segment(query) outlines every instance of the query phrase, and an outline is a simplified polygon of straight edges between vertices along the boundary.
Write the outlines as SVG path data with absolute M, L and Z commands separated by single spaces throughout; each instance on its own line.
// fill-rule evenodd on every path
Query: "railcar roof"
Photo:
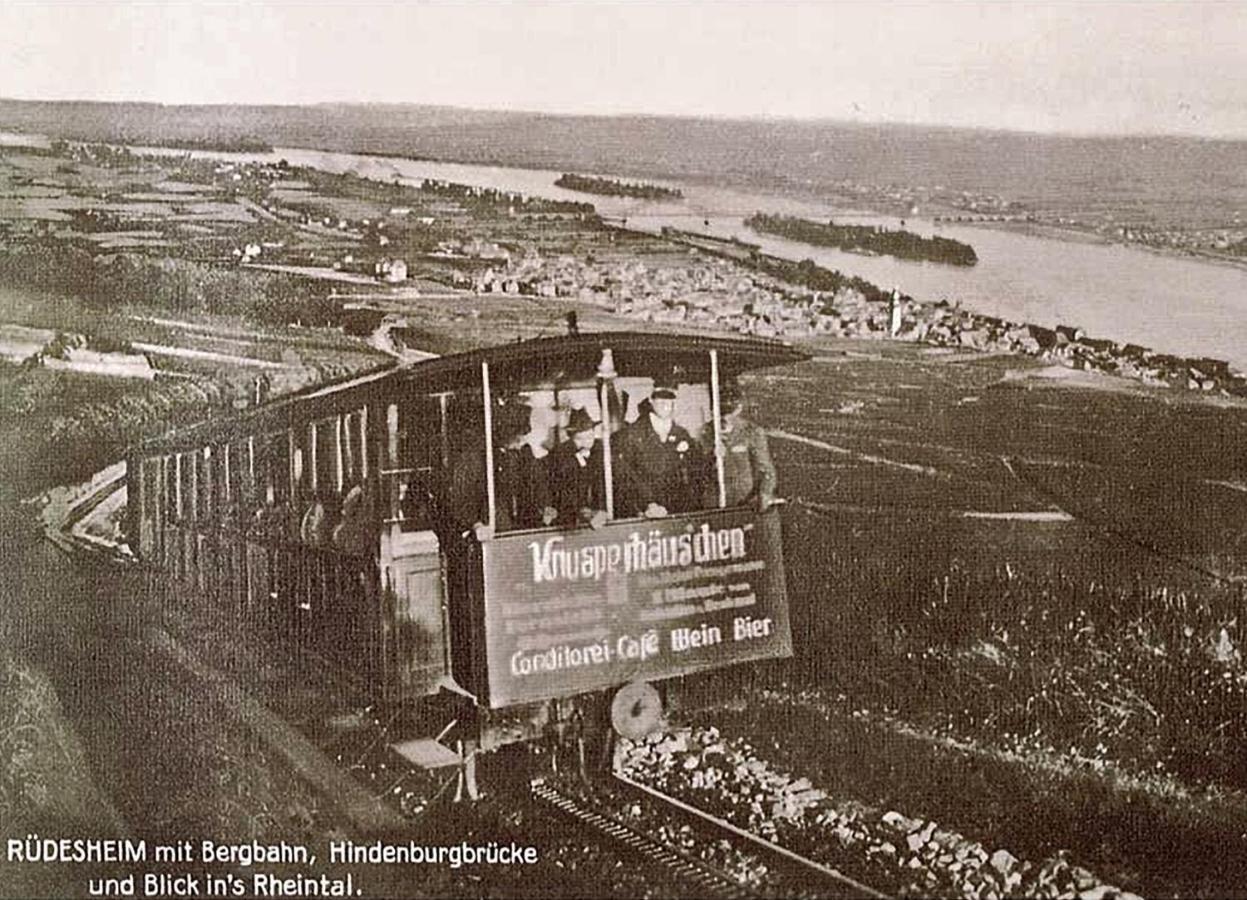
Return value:
M 616 369 L 622 375 L 653 375 L 669 373 L 676 368 L 692 373 L 705 373 L 709 366 L 709 350 L 717 350 L 722 372 L 731 373 L 802 361 L 810 355 L 782 341 L 668 333 L 630 332 L 595 332 L 520 341 L 422 361 L 404 369 L 403 379 L 435 389 L 477 380 L 482 362 L 488 364 L 494 380 L 539 381 L 565 371 L 588 375 L 595 371 L 604 349 L 611 349 Z
M 562 376 L 564 372 L 587 375 L 595 371 L 604 349 L 611 349 L 617 371 L 622 375 L 651 376 L 681 371 L 700 377 L 709 372 L 708 351 L 717 350 L 721 373 L 728 376 L 750 370 L 808 360 L 810 354 L 779 340 L 655 332 L 610 331 L 567 335 L 518 341 L 404 364 L 383 366 L 341 380 L 318 384 L 235 414 L 199 423 L 143 443 L 143 450 L 191 446 L 212 436 L 214 430 L 231 431 L 268 428 L 293 420 L 314 419 L 322 406 L 332 408 L 386 392 L 401 383 L 422 391 L 452 390 L 478 383 L 482 363 L 488 363 L 493 381 L 502 382 L 535 382 Z

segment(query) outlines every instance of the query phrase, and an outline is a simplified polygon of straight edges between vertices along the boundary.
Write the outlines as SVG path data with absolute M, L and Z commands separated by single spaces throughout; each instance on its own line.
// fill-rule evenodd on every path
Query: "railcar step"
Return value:
M 460 754 L 432 738 L 420 738 L 392 744 L 391 748 L 401 756 L 415 765 L 425 769 L 435 769 L 463 765 L 464 761 Z

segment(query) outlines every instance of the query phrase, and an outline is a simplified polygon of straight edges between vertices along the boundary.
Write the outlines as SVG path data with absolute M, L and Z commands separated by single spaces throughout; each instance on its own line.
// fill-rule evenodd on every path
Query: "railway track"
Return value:
M 612 816 L 589 806 L 546 782 L 534 781 L 530 790 L 536 800 L 600 834 L 644 860 L 662 867 L 691 896 L 712 896 L 734 900 L 747 898 L 840 897 L 883 898 L 889 896 L 822 864 L 806 858 L 662 793 L 615 773 L 612 786 L 646 800 L 674 818 L 691 823 L 708 843 L 720 844 L 724 842 L 761 860 L 765 868 L 765 879 L 758 883 L 747 883 L 733 873 L 702 858 L 687 849 L 675 847 Z
M 668 871 L 683 885 L 689 888 L 690 896 L 700 893 L 730 900 L 745 900 L 755 895 L 727 873 L 691 856 L 685 852 L 674 849 L 609 816 L 591 809 L 548 784 L 535 782 L 530 789 L 534 799 L 624 847 L 645 861 L 657 864 Z

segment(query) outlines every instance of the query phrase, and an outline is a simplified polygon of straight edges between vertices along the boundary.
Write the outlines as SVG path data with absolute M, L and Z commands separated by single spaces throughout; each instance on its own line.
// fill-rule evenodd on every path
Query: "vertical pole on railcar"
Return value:
M 298 447 L 293 424 L 289 424 L 286 431 L 287 450 L 289 461 L 287 474 L 288 482 L 288 496 L 293 507 L 296 497 L 296 486 L 302 481 L 302 452 Z
M 726 495 L 724 471 L 724 448 L 722 438 L 719 368 L 717 350 L 711 349 L 710 353 L 712 413 L 714 430 L 714 450 L 718 495 L 718 507 L 726 507 Z
M 310 468 L 310 484 L 313 494 L 319 489 L 328 487 L 319 485 L 318 478 L 318 456 L 320 452 L 318 428 L 315 422 L 308 425 L 309 441 L 309 458 L 307 462 Z
M 175 517 L 180 520 L 183 515 L 182 478 L 182 454 L 179 452 L 174 454 L 175 496 Z
M 359 450 L 361 483 L 366 484 L 369 473 L 368 466 L 368 455 L 370 447 L 368 439 L 368 413 L 369 407 L 366 401 L 360 409 L 359 444 Z
M 488 509 L 488 520 L 487 524 L 492 531 L 496 523 L 496 509 L 492 423 L 492 400 L 488 363 L 482 360 L 481 367 L 483 400 L 484 410 L 485 458 L 485 468 Z
M 602 379 L 599 389 L 599 400 L 602 416 L 601 420 L 603 463 L 605 511 L 609 521 L 614 519 L 613 474 L 611 447 L 611 429 L 609 395 L 609 383 L 606 379 Z
M 438 394 L 440 422 L 439 430 L 440 442 L 440 455 L 442 467 L 445 468 L 449 466 L 450 458 L 448 428 L 448 393 Z
M 335 415 L 335 463 L 336 469 L 335 476 L 336 480 L 335 489 L 340 495 L 343 491 L 344 485 L 343 430 L 343 414 Z

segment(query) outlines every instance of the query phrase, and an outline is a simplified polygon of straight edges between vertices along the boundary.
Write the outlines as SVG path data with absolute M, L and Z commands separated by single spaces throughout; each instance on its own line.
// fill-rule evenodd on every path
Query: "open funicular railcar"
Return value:
M 555 733 L 561 736 L 606 717 L 612 690 L 737 663 L 791 655 L 778 508 L 725 504 L 719 387 L 744 371 L 800 361 L 807 355 L 777 341 L 608 331 L 535 339 L 388 368 L 308 390 L 175 433 L 135 449 L 128 460 L 130 533 L 155 582 L 170 597 L 197 595 L 264 632 L 265 637 L 328 661 L 382 703 L 445 707 L 430 721 L 456 724 L 459 746 L 474 752 Z M 580 520 L 517 528 L 499 495 L 504 441 L 498 423 L 517 411 L 550 445 L 565 438 L 571 409 L 598 420 L 605 514 L 591 527 Z M 706 499 L 662 518 L 643 518 L 620 506 L 614 436 L 641 415 L 659 380 L 676 386 L 675 420 L 705 449 Z M 616 699 L 614 715 L 647 720 L 654 694 L 643 687 Z M 418 762 L 431 760 L 428 737 L 402 744 Z

